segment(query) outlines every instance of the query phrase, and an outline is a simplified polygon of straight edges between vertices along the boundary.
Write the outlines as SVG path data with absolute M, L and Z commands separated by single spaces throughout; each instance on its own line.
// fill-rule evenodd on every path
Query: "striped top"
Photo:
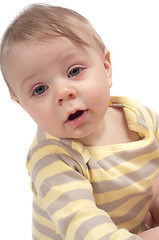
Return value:
M 111 106 L 122 107 L 126 118 L 129 129 L 137 132 L 140 136 L 142 140 L 123 144 L 116 144 L 105 146 L 96 146 L 87 147 L 76 141 L 69 139 L 60 139 L 43 132 L 39 127 L 36 136 L 28 154 L 27 167 L 29 173 L 31 177 L 34 201 L 33 202 L 33 240 L 92 240 L 137 240 L 142 239 L 137 234 L 143 230 L 145 216 L 150 206 L 152 195 L 152 182 L 155 177 L 159 175 L 159 120 L 154 111 L 144 107 L 139 102 L 123 97 L 111 97 Z

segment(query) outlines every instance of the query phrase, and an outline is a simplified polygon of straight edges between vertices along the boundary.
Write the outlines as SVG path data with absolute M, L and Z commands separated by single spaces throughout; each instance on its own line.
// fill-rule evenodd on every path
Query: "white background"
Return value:
M 100 0 L 96 1 L 82 0 L 78 1 L 72 0 L 55 0 L 45 1 L 42 2 L 74 9 L 89 19 L 94 26 L 96 30 L 103 39 L 111 54 L 113 70 L 113 86 L 111 90 L 112 95 L 125 95 L 139 100 L 144 104 L 154 108 L 159 114 L 159 97 L 158 93 L 159 81 L 159 10 L 158 0 Z M 31 143 L 36 130 L 36 126 L 27 114 L 16 104 L 10 100 L 8 91 L 0 74 L 0 172 L 0 213 L 1 223 L 0 232 L 4 240 L 16 239 L 17 240 L 31 240 L 31 227 L 32 195 L 30 189 L 30 180 L 25 167 L 25 160 L 28 149 Z M 31 3 L 37 3 L 40 1 L 20 0 L 7 0 L 1 1 L 0 8 L 0 38 L 12 19 L 17 15 L 22 8 Z

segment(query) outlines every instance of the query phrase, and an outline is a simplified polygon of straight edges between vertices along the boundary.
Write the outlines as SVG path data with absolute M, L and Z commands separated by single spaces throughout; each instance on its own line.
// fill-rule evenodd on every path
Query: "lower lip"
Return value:
M 81 115 L 75 119 L 73 120 L 68 120 L 66 121 L 66 125 L 74 127 L 76 127 L 82 124 L 87 120 L 88 114 L 88 110 L 86 110 L 81 114 L 83 115 Z

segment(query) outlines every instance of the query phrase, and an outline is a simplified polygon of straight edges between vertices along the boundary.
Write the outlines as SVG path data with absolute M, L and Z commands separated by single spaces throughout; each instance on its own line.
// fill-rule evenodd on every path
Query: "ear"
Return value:
M 11 99 L 16 102 L 21 106 L 22 106 L 20 102 L 17 97 L 13 94 L 11 94 Z
M 109 86 L 111 89 L 112 83 L 112 67 L 110 57 L 110 52 L 106 49 L 105 48 L 104 55 L 104 66 L 107 73 L 108 83 L 109 81 Z

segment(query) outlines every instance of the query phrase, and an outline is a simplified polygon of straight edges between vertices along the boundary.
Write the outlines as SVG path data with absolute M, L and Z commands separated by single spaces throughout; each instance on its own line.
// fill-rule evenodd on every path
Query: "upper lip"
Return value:
M 78 111 L 85 111 L 85 109 L 81 109 L 77 108 L 78 109 L 75 109 L 71 111 L 69 111 L 66 117 L 65 124 L 69 118 L 70 115 L 76 113 Z

